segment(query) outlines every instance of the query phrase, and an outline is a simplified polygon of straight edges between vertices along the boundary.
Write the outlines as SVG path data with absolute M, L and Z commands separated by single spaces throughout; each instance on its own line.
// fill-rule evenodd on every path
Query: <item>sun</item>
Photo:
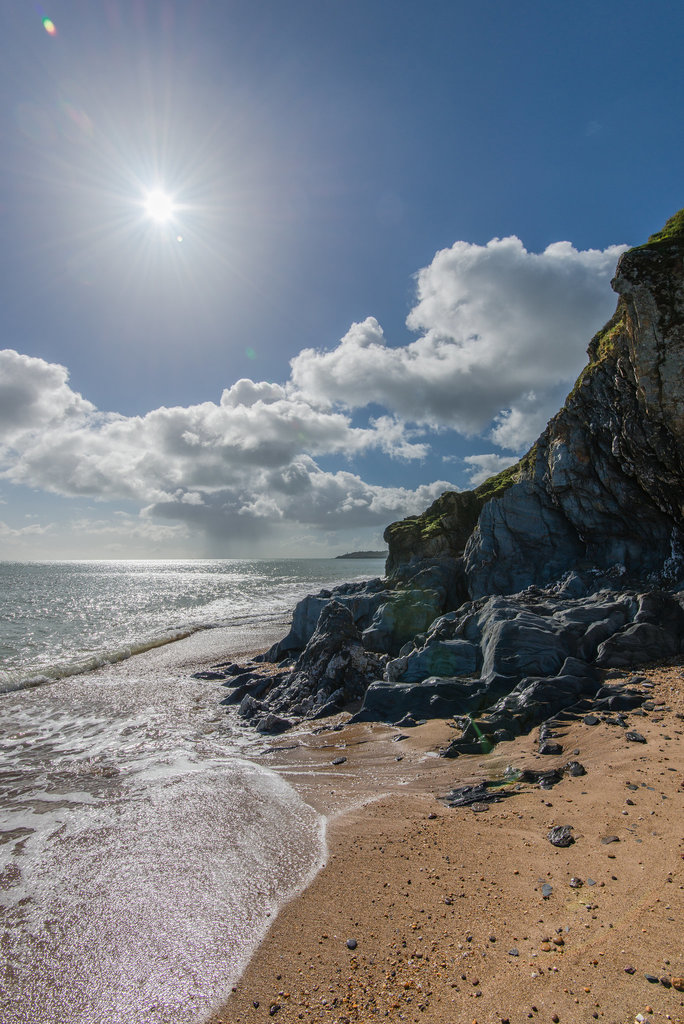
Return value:
M 145 200 L 144 207 L 147 216 L 158 223 L 164 223 L 169 221 L 172 217 L 175 209 L 172 197 L 159 188 L 148 192 Z

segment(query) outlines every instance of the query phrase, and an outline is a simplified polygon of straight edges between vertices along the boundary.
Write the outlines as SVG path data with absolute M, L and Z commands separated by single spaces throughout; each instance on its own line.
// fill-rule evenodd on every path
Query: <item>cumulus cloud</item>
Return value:
M 55 421 L 77 423 L 94 411 L 94 407 L 68 386 L 68 372 L 65 367 L 7 349 L 0 351 L 0 445 L 11 443 L 27 431 L 49 428 Z
M 382 415 L 357 428 L 343 411 L 317 408 L 289 387 L 243 379 L 223 391 L 219 404 L 208 402 L 188 407 L 158 408 L 143 416 L 128 417 L 100 412 L 70 388 L 65 368 L 13 353 L 0 353 L 11 370 L 12 384 L 27 401 L 15 430 L 5 430 L 5 443 L 0 452 L 1 475 L 7 480 L 71 497 L 90 497 L 111 501 L 131 500 L 142 506 L 146 514 L 201 528 L 207 534 L 255 539 L 262 531 L 282 522 L 299 522 L 326 529 L 360 525 L 383 526 L 390 516 L 397 517 L 422 508 L 427 500 L 449 484 L 443 481 L 417 490 L 371 486 L 351 472 L 324 472 L 313 457 L 335 454 L 350 457 L 376 450 L 403 460 L 422 458 L 426 450 L 396 418 Z M 120 528 L 100 523 L 83 530 L 113 540 Z M 132 539 L 178 540 L 169 533 L 156 534 L 148 523 L 142 535 L 139 527 Z
M 430 450 L 428 431 L 452 429 L 467 435 L 486 434 L 499 448 L 516 452 L 536 437 L 558 405 L 559 388 L 573 380 L 584 362 L 587 341 L 615 307 L 608 283 L 623 247 L 578 252 L 567 242 L 554 243 L 541 254 L 530 253 L 513 236 L 480 246 L 460 242 L 440 252 L 416 277 L 416 302 L 406 322 L 420 336 L 404 346 L 391 346 L 374 317 L 354 324 L 333 350 L 303 349 L 291 362 L 291 378 L 281 384 L 242 379 L 223 389 L 218 402 L 155 409 L 140 417 L 101 412 L 69 385 L 67 368 L 10 350 L 0 352 L 0 478 L 67 496 L 134 502 L 143 511 L 138 527 L 124 526 L 141 543 L 180 543 L 200 530 L 208 537 L 254 542 L 292 527 L 323 532 L 383 527 L 390 521 L 422 510 L 452 484 L 444 479 L 416 487 L 375 485 L 348 469 L 332 471 L 321 468 L 322 457 L 349 460 L 377 452 L 404 462 L 424 460 Z M 465 458 L 473 485 L 515 460 L 493 453 Z M 82 532 L 116 541 L 123 528 L 102 522 L 84 526 Z
M 291 361 L 292 382 L 310 401 L 324 407 L 360 408 L 371 403 L 379 403 L 400 419 L 433 427 L 450 427 L 468 435 L 479 433 L 498 417 L 493 439 L 500 445 L 516 449 L 534 439 L 539 427 L 556 410 L 550 405 L 553 389 L 574 379 L 586 360 L 586 346 L 593 333 L 612 313 L 615 302 L 608 285 L 623 246 L 612 246 L 604 250 L 577 251 L 569 242 L 556 242 L 539 254 L 528 252 L 517 237 L 491 240 L 485 247 L 461 242 L 437 253 L 430 265 L 417 273 L 417 302 L 406 320 L 409 327 L 422 335 L 405 346 L 390 347 L 377 320 L 371 317 L 352 326 L 336 348 L 329 351 L 305 349 Z

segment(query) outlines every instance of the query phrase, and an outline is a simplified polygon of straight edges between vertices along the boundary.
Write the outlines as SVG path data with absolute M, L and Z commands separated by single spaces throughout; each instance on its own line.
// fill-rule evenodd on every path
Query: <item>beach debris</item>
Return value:
M 575 841 L 572 832 L 573 826 L 567 825 L 555 826 L 548 832 L 547 838 L 554 846 L 563 848 L 572 845 Z

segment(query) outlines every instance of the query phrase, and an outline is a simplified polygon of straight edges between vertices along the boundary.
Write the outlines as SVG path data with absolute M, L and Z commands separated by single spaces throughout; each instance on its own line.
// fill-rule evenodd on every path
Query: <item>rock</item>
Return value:
M 354 950 L 356 949 L 358 944 L 356 939 L 352 938 L 351 938 L 346 941 L 347 948 L 350 950 Z
M 595 726 L 600 723 L 600 719 L 596 716 L 592 714 L 590 714 L 583 717 L 583 724 L 590 726 Z
M 538 771 L 531 769 L 523 769 L 518 776 L 520 782 L 528 783 L 539 784 L 541 788 L 547 789 L 558 783 L 562 780 L 562 772 L 558 769 L 553 769 L 545 771 Z
M 512 794 L 497 787 L 497 783 L 482 782 L 477 784 L 458 787 L 442 798 L 450 807 L 458 807 L 476 804 L 486 804 L 499 801 Z
M 556 826 L 551 829 L 547 836 L 552 845 L 559 847 L 568 847 L 576 841 L 572 835 L 572 826 L 565 826 Z
M 336 766 L 341 765 L 347 762 L 347 758 L 343 756 L 336 758 L 332 761 L 332 765 Z
M 613 835 L 601 838 L 601 844 L 606 845 L 614 843 L 620 841 L 618 836 Z
M 541 890 L 543 899 L 547 899 L 552 895 L 553 887 L 548 883 L 543 883 Z
M 563 751 L 562 744 L 550 742 L 545 742 L 540 747 L 538 752 L 542 755 L 560 755 Z
M 279 734 L 292 727 L 294 723 L 290 720 L 268 712 L 264 717 L 260 719 L 256 727 L 257 732 L 263 734 Z
M 564 767 L 564 771 L 569 775 L 573 777 L 580 777 L 586 774 L 586 770 L 580 762 L 576 761 L 569 761 Z
M 634 730 L 625 732 L 625 737 L 628 741 L 632 742 L 641 743 L 647 743 L 646 738 L 642 734 Z
M 572 877 L 570 880 L 569 885 L 574 888 L 578 888 L 582 887 L 583 883 L 582 879 L 578 877 Z
M 465 640 L 456 640 L 430 641 L 423 649 L 413 652 L 400 661 L 404 663 L 394 678 L 406 682 L 418 682 L 430 676 L 453 676 L 468 675 L 475 672 L 481 662 L 480 647 Z

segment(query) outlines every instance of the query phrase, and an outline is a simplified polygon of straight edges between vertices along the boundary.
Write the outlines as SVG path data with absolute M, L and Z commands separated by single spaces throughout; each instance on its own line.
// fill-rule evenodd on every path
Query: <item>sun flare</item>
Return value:
M 147 195 L 144 206 L 147 216 L 158 223 L 163 223 L 168 221 L 172 218 L 174 211 L 174 204 L 172 198 L 166 193 L 158 189 L 150 191 Z

